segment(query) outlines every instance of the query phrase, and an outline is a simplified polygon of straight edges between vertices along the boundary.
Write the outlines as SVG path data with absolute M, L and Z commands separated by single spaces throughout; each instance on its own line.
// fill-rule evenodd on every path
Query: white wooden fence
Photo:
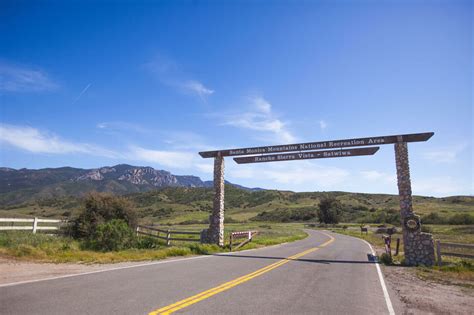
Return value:
M 171 241 L 199 242 L 200 242 L 200 238 L 190 238 L 176 237 L 172 237 L 172 234 L 179 235 L 191 235 L 200 236 L 201 232 L 193 231 L 181 231 L 166 229 L 161 229 L 156 227 L 139 225 L 136 228 L 136 232 L 137 236 L 140 234 L 165 240 L 168 246 L 171 245 Z
M 59 230 L 62 223 L 66 223 L 66 221 L 54 219 L 40 219 L 36 217 L 28 219 L 22 218 L 0 218 L 0 231 L 24 230 L 28 231 L 32 231 L 32 233 L 36 233 L 39 230 L 55 231 Z M 18 223 L 21 225 L 14 225 Z M 31 224 L 25 224 L 29 222 Z

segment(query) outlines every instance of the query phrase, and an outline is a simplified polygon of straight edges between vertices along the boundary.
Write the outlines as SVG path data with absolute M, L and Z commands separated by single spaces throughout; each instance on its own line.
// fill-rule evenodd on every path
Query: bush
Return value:
M 471 215 L 466 213 L 462 213 L 464 214 L 456 214 L 450 217 L 449 220 L 449 224 L 454 225 L 467 225 L 474 224 L 474 216 Z
M 317 213 L 320 223 L 331 224 L 335 224 L 339 223 L 340 218 L 341 214 L 341 209 L 342 207 L 339 201 L 338 201 L 333 197 L 325 197 L 321 199 Z
M 271 211 L 264 211 L 260 213 L 256 216 L 250 219 L 253 221 L 259 221 L 280 222 L 284 222 L 307 221 L 314 220 L 316 217 L 316 210 L 312 207 L 301 207 L 303 208 L 285 209 L 287 208 L 281 209 L 281 208 Z
M 421 220 L 422 223 L 427 224 L 445 224 L 448 222 L 446 222 L 447 220 L 441 217 L 438 213 L 432 212 L 427 215 L 422 217 Z
M 380 257 L 380 262 L 386 265 L 391 265 L 393 263 L 393 259 L 392 258 L 389 254 L 385 253 L 382 253 Z
M 421 232 L 430 233 L 432 233 L 432 228 L 426 225 L 422 225 L 421 228 Z
M 134 244 L 134 236 L 133 232 L 125 221 L 120 219 L 114 219 L 110 221 L 98 225 L 95 232 L 93 236 L 86 244 L 87 247 L 97 250 L 106 251 L 116 251 L 126 249 L 132 247 Z
M 136 226 L 136 215 L 131 202 L 122 197 L 118 197 L 107 194 L 95 193 L 91 193 L 84 201 L 84 208 L 78 217 L 74 220 L 71 228 L 72 236 L 76 238 L 91 238 L 96 232 L 99 225 L 117 219 L 122 220 L 130 227 Z

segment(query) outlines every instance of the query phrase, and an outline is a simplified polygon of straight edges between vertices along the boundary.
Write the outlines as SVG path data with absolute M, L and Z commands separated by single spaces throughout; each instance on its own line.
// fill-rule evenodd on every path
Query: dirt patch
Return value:
M 474 291 L 473 289 L 457 285 L 451 285 L 425 279 L 421 279 L 417 274 L 417 269 L 413 268 L 392 266 L 383 266 L 383 271 L 387 284 L 392 291 L 396 293 L 398 298 L 402 302 L 403 314 L 471 314 L 474 307 Z
M 147 262 L 133 262 L 109 264 L 85 264 L 63 263 L 59 264 L 47 263 L 38 263 L 19 261 L 3 258 L 0 257 L 0 285 L 4 284 L 17 282 L 51 278 L 68 275 L 104 270 L 113 268 L 129 266 L 142 264 Z

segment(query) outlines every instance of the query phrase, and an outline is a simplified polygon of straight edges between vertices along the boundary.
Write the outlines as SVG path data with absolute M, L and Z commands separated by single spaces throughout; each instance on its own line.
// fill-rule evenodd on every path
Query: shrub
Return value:
M 390 255 L 386 253 L 382 253 L 380 257 L 380 262 L 386 265 L 391 265 L 393 262 L 392 257 Z
M 285 208 L 281 209 L 281 208 L 271 211 L 264 211 L 260 213 L 256 216 L 250 219 L 253 221 L 259 221 L 282 222 L 307 221 L 312 220 L 316 218 L 316 210 L 312 207 L 304 207 L 300 208 L 289 209 Z
M 450 217 L 449 220 L 449 224 L 454 225 L 467 225 L 474 224 L 474 216 L 471 215 L 466 213 L 462 213 L 464 214 L 456 214 Z
M 91 238 L 96 232 L 99 225 L 115 219 L 123 220 L 129 227 L 134 227 L 136 224 L 136 215 L 131 202 L 122 197 L 118 197 L 107 194 L 95 193 L 91 193 L 84 201 L 84 206 L 82 211 L 78 217 L 74 220 L 71 228 L 72 235 L 76 238 Z
M 447 220 L 441 217 L 438 213 L 432 212 L 427 215 L 422 217 L 421 222 L 427 224 L 445 224 L 448 222 L 446 222 Z
M 113 219 L 111 221 L 97 225 L 96 230 L 92 238 L 87 242 L 86 241 L 86 246 L 96 250 L 109 251 L 114 251 L 126 249 L 132 247 L 134 244 L 134 236 L 133 232 L 125 221 L 120 219 Z

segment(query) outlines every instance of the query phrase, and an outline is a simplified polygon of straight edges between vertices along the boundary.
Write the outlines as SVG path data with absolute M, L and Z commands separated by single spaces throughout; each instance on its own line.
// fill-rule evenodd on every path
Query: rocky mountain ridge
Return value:
M 188 176 L 176 175 L 164 170 L 157 170 L 149 166 L 143 167 L 123 164 L 92 169 L 84 169 L 68 167 L 39 169 L 24 169 L 0 168 L 0 204 L 10 204 L 35 199 L 69 196 L 81 196 L 91 191 L 109 192 L 116 194 L 123 194 L 147 191 L 167 187 L 212 187 L 212 181 L 203 181 L 197 176 Z M 234 186 L 244 189 L 253 190 L 239 185 Z

